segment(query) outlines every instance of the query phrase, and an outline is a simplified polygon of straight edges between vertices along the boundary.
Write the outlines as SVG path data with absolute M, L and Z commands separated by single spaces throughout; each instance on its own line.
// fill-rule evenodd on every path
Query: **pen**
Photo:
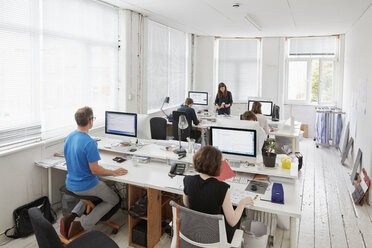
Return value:
M 258 197 L 258 195 L 256 195 L 253 200 L 256 200 Z
M 271 200 L 265 199 L 260 198 L 261 201 L 266 201 L 271 202 Z

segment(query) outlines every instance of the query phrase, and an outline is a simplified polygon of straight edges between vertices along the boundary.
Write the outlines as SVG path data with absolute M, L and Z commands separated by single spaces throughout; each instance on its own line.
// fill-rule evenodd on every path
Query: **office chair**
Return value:
M 166 134 L 167 122 L 164 118 L 160 117 L 154 117 L 150 119 L 151 138 L 152 139 L 165 140 L 166 138 Z
M 91 231 L 84 234 L 69 243 L 65 246 L 62 244 L 54 228 L 50 222 L 44 217 L 39 208 L 35 207 L 29 209 L 28 212 L 30 219 L 37 241 L 39 248 L 99 248 L 103 247 L 108 248 L 119 248 L 119 246 L 111 239 L 103 233 L 98 231 Z
M 191 136 L 192 123 L 191 118 L 186 112 L 178 111 L 173 111 L 173 116 L 172 129 L 172 133 L 175 140 L 178 140 L 178 128 L 179 118 L 181 115 L 185 115 L 188 123 L 188 127 L 186 129 L 182 130 L 181 131 L 181 139 L 182 141 L 186 141 L 186 138 Z
M 216 215 L 206 214 L 183 207 L 171 200 L 170 204 L 172 208 L 173 220 L 172 219 L 173 227 L 173 236 L 171 246 L 171 248 L 180 247 L 241 247 L 243 239 L 243 231 L 239 229 L 235 231 L 231 244 L 228 243 L 226 234 L 224 216 L 222 215 Z
M 70 191 L 64 186 L 65 187 L 61 188 L 61 192 L 79 199 L 87 206 L 85 213 L 88 214 L 102 201 L 100 198 L 92 196 L 85 196 L 77 195 Z M 105 222 L 103 223 L 113 228 L 112 233 L 115 234 L 117 233 L 120 227 L 119 225 L 114 222 L 109 220 L 117 211 L 120 207 L 121 202 L 121 198 L 119 196 L 119 202 L 107 213 L 102 217 L 100 221 Z M 60 239 L 62 243 L 67 244 L 73 240 L 78 237 L 75 236 L 69 239 L 66 238 L 61 235 L 60 234 Z

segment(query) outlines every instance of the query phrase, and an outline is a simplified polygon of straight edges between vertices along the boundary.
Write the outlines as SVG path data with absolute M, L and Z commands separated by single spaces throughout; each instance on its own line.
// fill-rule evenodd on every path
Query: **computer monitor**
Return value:
M 208 92 L 188 91 L 188 97 L 193 99 L 194 105 L 204 105 L 204 106 L 208 105 Z
M 270 116 L 272 115 L 272 111 L 273 103 L 272 101 L 257 101 L 260 102 L 262 106 L 261 107 L 262 114 L 266 116 Z M 249 100 L 248 103 L 248 110 L 251 110 L 253 105 L 253 103 L 257 100 Z
M 105 133 L 108 134 L 127 136 L 133 137 L 137 137 L 137 114 L 133 113 L 116 112 L 110 111 L 106 111 L 105 114 Z
M 225 154 L 238 156 L 236 158 L 242 159 L 250 157 L 256 157 L 257 153 L 256 148 L 256 142 L 257 138 L 256 134 L 256 130 L 250 129 L 233 128 L 225 127 L 211 127 L 211 136 L 212 146 L 220 150 L 220 151 Z

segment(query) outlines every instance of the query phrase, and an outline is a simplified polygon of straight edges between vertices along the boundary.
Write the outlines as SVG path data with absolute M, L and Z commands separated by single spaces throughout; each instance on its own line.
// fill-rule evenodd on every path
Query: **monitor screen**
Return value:
M 262 104 L 261 109 L 263 115 L 267 116 L 271 116 L 272 114 L 272 110 L 273 102 L 271 101 L 258 101 Z M 248 110 L 251 110 L 254 102 L 256 101 L 254 100 L 249 100 L 248 103 Z
M 233 128 L 221 127 L 211 127 L 211 134 L 212 146 L 218 149 L 223 153 L 243 156 L 256 157 L 256 130 L 246 129 Z
M 193 91 L 189 91 L 188 93 L 188 97 L 193 99 L 194 105 L 208 105 L 208 92 L 201 92 Z
M 126 136 L 137 137 L 137 114 L 132 113 L 114 112 L 110 111 L 106 111 L 105 116 L 105 133 L 107 134 L 120 135 Z

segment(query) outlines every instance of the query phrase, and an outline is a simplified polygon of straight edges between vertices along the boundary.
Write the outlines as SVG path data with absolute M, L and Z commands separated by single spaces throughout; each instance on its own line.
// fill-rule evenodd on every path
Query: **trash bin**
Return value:
M 241 226 L 241 227 L 244 232 L 244 248 L 265 248 L 267 247 L 268 239 L 268 230 L 267 225 L 261 222 L 255 221 L 246 220 L 248 221 L 243 222 Z

